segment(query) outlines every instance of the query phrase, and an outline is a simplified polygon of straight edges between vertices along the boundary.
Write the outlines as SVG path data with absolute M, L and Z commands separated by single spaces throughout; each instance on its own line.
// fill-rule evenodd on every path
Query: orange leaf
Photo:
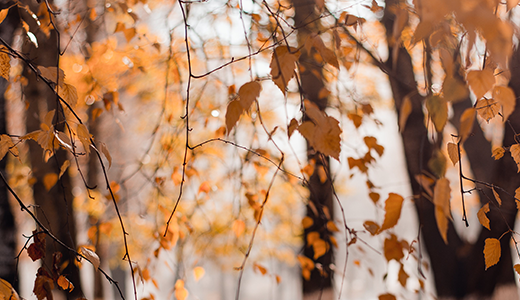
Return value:
M 398 280 L 400 284 L 404 287 L 406 287 L 406 283 L 409 276 L 405 271 L 402 264 L 401 265 L 398 275 Z
M 61 98 L 68 104 L 69 104 L 71 108 L 75 108 L 76 104 L 77 104 L 78 96 L 77 89 L 73 86 L 69 84 L 65 83 L 60 87 L 58 89 L 58 93 Z
M 401 133 L 404 130 L 407 120 L 412 110 L 412 105 L 410 97 L 408 95 L 404 97 L 404 98 L 400 108 L 399 119 L 399 129 Z
M 0 299 L 11 300 L 20 300 L 20 298 L 16 291 L 9 282 L 1 278 L 0 279 Z
M 73 288 L 74 290 L 74 286 L 64 275 L 60 275 L 57 281 L 58 286 L 63 290 L 65 291 L 72 292 Z
M 503 147 L 497 147 L 492 150 L 492 155 L 496 161 L 497 160 L 498 160 L 504 156 L 505 150 Z
M 474 93 L 477 99 L 481 98 L 492 88 L 495 83 L 495 78 L 492 70 L 488 69 L 482 70 L 475 70 L 468 72 L 467 76 L 467 80 L 470 87 Z
M 518 275 L 519 274 L 520 276 L 520 264 L 516 264 L 515 263 L 514 268 Z
M 481 118 L 482 117 L 487 122 L 495 116 L 499 111 L 499 104 L 495 101 L 492 99 L 488 99 L 484 98 L 479 100 L 478 99 L 476 106 L 477 112 Z
M 378 300 L 395 300 L 397 299 L 393 294 L 385 293 L 387 294 L 383 294 L 378 296 Z
M 193 269 L 193 271 L 195 280 L 198 281 L 204 276 L 205 272 L 204 268 L 199 266 L 198 266 Z
M 460 118 L 460 125 L 459 134 L 462 144 L 468 138 L 472 131 L 473 125 L 475 118 L 475 109 L 473 108 L 467 108 L 463 113 Z
M 86 152 L 86 153 L 90 153 L 90 144 L 91 144 L 90 140 L 91 136 L 87 128 L 84 124 L 78 124 L 76 133 Z
M 502 203 L 502 201 L 499 195 L 494 188 L 493 186 L 492 188 L 493 194 L 496 200 L 499 205 L 500 207 Z
M 448 223 L 448 219 L 451 219 L 450 200 L 450 194 L 451 190 L 449 186 L 449 180 L 445 178 L 442 178 L 437 181 L 434 189 L 433 202 L 435 206 L 435 215 L 438 229 L 442 237 L 446 244 L 448 243 L 447 237 Z
M 463 81 L 459 79 L 452 76 L 446 76 L 446 77 L 443 83 L 443 97 L 449 102 L 455 103 L 463 100 L 468 98 L 469 94 L 469 91 Z
M 245 222 L 241 220 L 235 220 L 232 225 L 232 229 L 234 233 L 237 238 L 241 236 L 244 233 L 245 229 Z
M 43 179 L 43 183 L 47 191 L 48 191 L 57 183 L 58 179 L 58 175 L 54 173 L 49 173 L 45 175 Z
M 459 160 L 458 150 L 458 146 L 455 144 L 450 142 L 450 143 L 447 144 L 447 150 L 449 157 L 453 164 L 454 165 L 456 165 Z
M 267 269 L 261 265 L 256 263 L 253 264 L 253 269 L 256 270 L 257 270 L 263 275 L 267 274 Z
M 399 262 L 404 256 L 402 245 L 397 239 L 397 237 L 393 234 L 391 234 L 390 238 L 386 238 L 384 242 L 384 254 L 387 261 L 394 259 Z
M 322 239 L 318 239 L 312 244 L 314 253 L 314 259 L 316 259 L 322 256 L 327 252 L 329 247 L 327 243 L 323 240 Z
M 230 132 L 235 126 L 244 110 L 242 104 L 238 101 L 234 100 L 229 103 L 227 109 L 225 118 L 226 122 L 227 135 L 228 133 L 228 136 Z
M 365 221 L 363 225 L 365 229 L 373 235 L 377 234 L 379 231 L 380 226 L 376 223 L 372 221 L 368 220 L 366 221 Z
M 0 77 L 2 77 L 9 81 L 10 65 L 10 58 L 8 54 L 6 52 L 6 48 L 2 46 L 1 48 L 0 46 Z M 5 11 L 6 13 L 8 9 L 4 9 L 4 10 L 0 11 L 0 14 L 4 12 Z
M 518 5 L 520 1 L 520 0 L 507 0 L 506 3 L 507 8 L 507 12 Z M 516 266 L 515 264 L 515 268 L 516 270 Z
M 62 176 L 70 165 L 70 161 L 68 160 L 66 160 L 66 162 L 65 160 L 60 168 L 60 175 L 59 173 L 58 178 L 61 178 Z
M 293 78 L 295 72 L 297 59 L 299 59 L 300 53 L 296 48 L 284 46 L 279 46 L 274 50 L 270 65 L 271 71 L 270 73 L 273 81 L 280 89 L 284 94 L 287 87 L 288 82 Z
M 304 229 L 306 229 L 310 227 L 314 224 L 314 222 L 312 218 L 308 216 L 305 216 L 302 220 L 302 225 Z
M 443 98 L 435 95 L 430 97 L 426 100 L 426 107 L 433 123 L 438 133 L 442 131 L 447 121 L 448 117 L 448 106 L 446 100 Z
M 56 80 L 60 81 L 59 82 L 59 86 L 62 87 L 64 82 L 65 75 L 63 71 L 64 70 L 59 69 L 59 78 L 58 75 L 58 69 L 55 67 L 48 67 L 38 66 L 38 71 L 40 72 L 41 76 L 52 82 L 56 83 Z
M 511 155 L 515 162 L 516 162 L 518 169 L 517 173 L 520 172 L 520 146 L 519 144 L 515 144 L 510 147 L 510 149 Z
M 174 293 L 177 300 L 184 300 L 188 297 L 189 293 L 185 288 L 184 285 L 184 281 L 180 279 L 178 279 L 175 284 L 175 291 Z
M 379 156 L 382 156 L 384 152 L 384 147 L 378 144 L 376 138 L 371 136 L 366 136 L 365 138 L 364 136 L 364 141 L 367 146 L 369 149 L 373 149 L 377 152 Z
M 384 230 L 394 227 L 397 223 L 400 217 L 401 211 L 402 206 L 404 199 L 403 197 L 399 195 L 394 193 L 390 193 L 385 203 L 385 216 L 384 221 L 379 230 L 378 233 L 382 232 Z
M 483 252 L 484 254 L 486 270 L 490 267 L 498 263 L 500 259 L 501 255 L 501 247 L 500 242 L 498 239 L 492 238 L 488 238 L 485 240 L 485 244 Z
M 493 99 L 499 103 L 502 107 L 502 113 L 503 121 L 506 121 L 515 109 L 516 103 L 516 97 L 513 91 L 510 87 L 504 86 L 495 86 L 493 89 Z
M 253 82 L 249 82 L 240 87 L 240 88 L 238 92 L 240 99 L 239 101 L 242 106 L 244 110 L 248 110 L 251 106 L 251 105 L 259 96 L 262 89 L 261 83 L 254 81 Z
M 478 211 L 477 215 L 478 219 L 482 226 L 483 226 L 489 230 L 490 230 L 490 221 L 487 216 L 486 213 L 490 211 L 489 207 L 489 203 L 487 203 Z

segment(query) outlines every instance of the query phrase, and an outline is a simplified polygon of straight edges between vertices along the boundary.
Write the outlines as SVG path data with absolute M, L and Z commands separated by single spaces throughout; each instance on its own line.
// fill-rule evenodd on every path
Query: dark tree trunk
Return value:
M 486 271 L 483 252 L 485 238 L 498 238 L 514 226 L 516 214 L 515 200 L 505 194 L 501 194 L 503 201 L 501 208 L 490 204 L 491 211 L 487 215 L 491 222 L 491 231 L 482 228 L 476 243 L 470 244 L 459 236 L 450 221 L 448 232 L 448 244 L 445 244 L 438 231 L 432 202 L 423 197 L 424 191 L 414 177 L 425 172 L 432 173 L 428 166 L 428 162 L 436 148 L 446 143 L 432 144 L 428 138 L 424 120 L 423 105 L 424 99 L 418 92 L 410 56 L 405 48 L 400 47 L 395 62 L 390 55 L 386 65 L 394 72 L 389 77 L 396 108 L 398 112 L 406 95 L 410 96 L 412 101 L 412 111 L 402 132 L 402 138 L 409 177 L 415 199 L 415 204 L 421 228 L 421 236 L 430 259 L 437 295 L 441 299 L 463 299 L 469 296 L 485 299 L 490 298 L 497 287 L 501 285 L 514 285 L 515 280 L 513 272 L 509 233 L 501 238 L 502 255 L 499 263 Z M 468 138 L 464 145 L 475 179 L 502 187 L 512 196 L 520 180 L 515 162 L 507 155 L 496 163 L 491 157 L 491 145 L 485 138 L 477 122 L 473 128 L 473 135 Z M 393 53 L 394 49 L 390 41 L 395 20 L 394 7 L 399 4 L 399 0 L 386 1 L 383 23 L 387 31 L 389 53 Z M 454 115 L 452 122 L 458 129 L 460 116 L 464 110 L 472 105 L 470 98 L 453 105 Z M 520 96 L 520 72 L 512 66 L 511 84 L 516 94 Z M 518 108 L 510 118 L 512 127 L 518 132 L 520 128 L 520 112 Z M 506 123 L 506 129 L 503 144 L 507 147 L 513 143 L 514 134 Z M 478 185 L 482 190 L 480 197 L 483 204 L 489 202 L 489 187 Z M 518 63 L 519 53 L 517 52 L 513 61 Z M 517 299 L 516 294 L 508 299 Z M 471 224 L 471 226 L 482 226 L 479 224 Z
M 304 299 L 320 299 L 327 300 L 333 298 L 332 285 L 333 272 L 330 265 L 334 263 L 332 245 L 330 237 L 334 234 L 327 229 L 327 222 L 332 220 L 334 216 L 332 189 L 332 182 L 330 176 L 323 183 L 319 175 L 319 169 L 323 168 L 326 174 L 330 174 L 329 159 L 308 146 L 308 162 L 315 161 L 314 171 L 309 180 L 308 187 L 310 194 L 306 215 L 313 219 L 313 225 L 304 229 L 304 255 L 320 265 L 311 272 L 310 280 L 303 279 L 303 287 Z M 313 57 L 314 51 L 308 53 L 302 47 L 299 61 L 300 69 L 300 91 L 302 100 L 307 99 L 319 107 L 323 112 L 328 104 L 328 99 L 319 97 L 320 91 L 325 87 L 322 73 L 323 63 L 316 61 Z M 303 45 L 308 37 L 313 33 L 319 33 L 320 22 L 315 0 L 293 0 L 295 11 L 294 21 L 298 32 L 299 45 Z M 314 252 L 312 247 L 308 245 L 306 237 L 311 232 L 318 232 L 320 236 L 328 245 L 328 251 L 321 257 L 314 259 Z

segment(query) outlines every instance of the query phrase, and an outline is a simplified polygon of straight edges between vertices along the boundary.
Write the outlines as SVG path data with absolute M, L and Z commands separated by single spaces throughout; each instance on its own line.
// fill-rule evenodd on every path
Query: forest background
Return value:
M 23 297 L 82 299 L 198 299 L 205 283 L 215 281 L 216 274 L 232 274 L 228 289 L 213 299 L 241 299 L 256 294 L 246 282 L 260 276 L 271 287 L 262 298 L 351 299 L 361 277 L 361 297 L 387 299 L 518 299 L 515 274 L 520 272 L 512 257 L 520 257 L 514 230 L 520 194 L 518 173 L 520 169 L 519 112 L 516 105 L 520 82 L 516 11 L 519 0 L 425 1 L 201 1 L 1 1 L 0 14 L 0 68 L 2 95 L 0 103 L 0 146 L 2 185 L 0 192 L 0 296 L 17 298 L 15 290 L 24 291 Z M 300 292 L 288 295 L 279 288 L 289 283 Z M 296 266 L 302 281 L 294 281 Z M 363 286 L 368 282 L 381 282 L 373 287 Z

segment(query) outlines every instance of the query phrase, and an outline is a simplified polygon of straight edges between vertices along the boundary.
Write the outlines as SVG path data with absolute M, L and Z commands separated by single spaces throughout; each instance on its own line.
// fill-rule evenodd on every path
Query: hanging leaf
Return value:
M 447 103 L 445 99 L 439 96 L 434 95 L 430 97 L 426 100 L 426 107 L 437 132 L 441 132 L 446 124 L 448 117 L 448 107 Z
M 407 120 L 412 110 L 412 105 L 410 97 L 408 95 L 404 97 L 404 98 L 400 108 L 399 119 L 399 129 L 401 133 L 404 130 Z
M 54 173 L 47 173 L 43 178 L 43 182 L 44 186 L 48 192 L 57 182 L 58 180 L 58 175 Z
M 296 63 L 299 59 L 300 53 L 296 48 L 284 46 L 279 46 L 274 50 L 270 65 L 271 71 L 270 73 L 272 77 L 273 82 L 277 85 L 284 94 L 287 87 L 288 82 L 293 78 L 296 68 Z
M 179 278 L 176 282 L 174 287 L 175 289 L 174 293 L 177 300 L 184 300 L 188 298 L 189 293 L 184 286 L 184 281 L 180 279 Z
M 241 236 L 245 231 L 245 222 L 242 220 L 235 220 L 232 225 L 232 230 L 237 238 Z
M 101 142 L 99 142 L 98 145 L 99 145 L 99 149 L 104 155 L 107 159 L 109 163 L 109 169 L 111 166 L 112 162 L 112 158 L 107 147 L 105 143 Z
M 400 217 L 402 206 L 404 199 L 403 197 L 399 195 L 394 193 L 390 193 L 385 203 L 385 216 L 384 221 L 380 228 L 378 233 L 390 228 L 394 227 L 397 223 Z
M 472 130 L 475 118 L 475 109 L 473 108 L 467 108 L 463 113 L 460 118 L 460 124 L 459 135 L 461 139 L 461 141 L 463 144 L 468 137 L 469 137 L 472 132 Z
M 404 256 L 403 249 L 403 245 L 397 238 L 394 234 L 391 234 L 390 237 L 385 239 L 384 244 L 384 255 L 387 261 L 394 259 L 399 262 Z
M 517 6 L 519 4 L 520 0 L 507 0 L 506 3 L 507 10 L 506 11 L 508 12 L 513 8 Z M 516 266 L 515 264 L 515 268 L 516 270 Z
M 479 221 L 481 225 L 490 230 L 490 221 L 487 216 L 486 213 L 490 211 L 489 207 L 489 203 L 487 203 L 478 211 L 477 216 Z
M 496 160 L 498 160 L 504 156 L 505 150 L 503 147 L 497 147 L 493 149 L 492 154 L 493 158 Z
M 515 162 L 516 162 L 518 170 L 517 173 L 520 172 L 520 145 L 518 144 L 513 144 L 515 145 L 511 145 L 510 150 L 511 155 Z
M 516 99 L 515 95 L 513 91 L 510 87 L 504 86 L 495 86 L 493 89 L 493 99 L 499 103 L 502 107 L 502 115 L 504 123 L 509 117 L 515 109 L 516 103 Z
M 9 81 L 10 65 L 10 58 L 8 54 L 5 52 L 7 52 L 7 48 L 3 47 L 0 47 L 0 76 L 4 78 Z M 3 11 L 7 11 L 7 9 L 3 9 L 5 10 L 0 11 L 0 17 L 1 19 L 1 14 Z
M 463 81 L 459 79 L 452 76 L 446 76 L 446 77 L 443 83 L 443 97 L 449 102 L 455 103 L 467 99 L 469 96 L 469 91 Z
M 84 148 L 86 153 L 90 153 L 90 148 L 91 140 L 90 142 L 91 136 L 88 130 L 84 124 L 78 124 L 76 132 L 78 137 Z
M 398 275 L 398 280 L 401 285 L 406 288 L 407 279 L 409 278 L 409 275 L 405 272 L 403 264 L 401 264 L 400 269 Z
M 492 99 L 488 99 L 484 98 L 479 100 L 478 99 L 476 106 L 477 112 L 481 118 L 482 117 L 487 123 L 491 119 L 496 116 L 496 115 L 499 111 L 500 108 L 498 103 Z
M 0 279 L 0 299 L 11 300 L 20 300 L 19 296 L 15 290 L 9 282 L 1 278 Z
M 380 226 L 376 223 L 372 221 L 368 220 L 363 223 L 364 228 L 372 235 L 375 235 L 379 233 Z
M 198 281 L 204 276 L 205 272 L 204 268 L 200 266 L 198 266 L 193 269 L 193 273 L 194 275 L 195 281 Z
M 376 138 L 371 136 L 366 136 L 365 138 L 364 136 L 364 141 L 367 146 L 370 149 L 368 150 L 373 149 L 377 152 L 379 156 L 382 156 L 384 152 L 384 147 L 378 144 Z
M 69 160 L 65 160 L 60 168 L 60 172 L 58 176 L 58 179 L 60 179 L 70 165 L 70 161 Z
M 91 262 L 94 267 L 95 271 L 96 270 L 99 268 L 100 264 L 100 259 L 98 255 L 92 250 L 84 246 L 81 246 L 79 251 L 87 260 Z
M 443 239 L 446 244 L 448 243 L 447 236 L 448 224 L 448 220 L 451 219 L 450 197 L 451 190 L 449 184 L 449 180 L 445 178 L 440 178 L 442 179 L 438 179 L 435 185 L 433 195 L 433 202 L 435 206 L 435 217 L 437 222 L 437 226 L 440 233 Z
M 305 216 L 302 220 L 302 225 L 304 229 L 310 228 L 314 223 L 313 219 L 311 217 L 307 216 Z
M 49 299 L 53 299 L 52 291 L 54 288 L 54 282 L 48 273 L 43 267 L 40 267 L 37 274 L 34 285 L 33 292 L 36 296 L 38 300 Z
M 455 144 L 450 142 L 450 143 L 447 144 L 447 149 L 448 155 L 454 166 L 455 165 L 456 165 L 459 160 L 458 146 Z
M 516 273 L 520 275 L 520 264 L 515 264 L 514 267 L 515 272 L 516 270 Z
M 73 288 L 74 290 L 74 286 L 64 275 L 60 275 L 58 278 L 57 283 L 60 288 L 65 291 L 72 292 Z
M 498 239 L 492 238 L 486 238 L 485 243 L 484 250 L 483 250 L 485 261 L 485 268 L 486 270 L 499 262 L 501 255 L 501 247 L 500 242 Z
M 60 81 L 59 82 L 59 87 L 63 87 L 64 80 L 65 76 L 63 70 L 59 69 L 59 78 L 58 75 L 58 69 L 55 67 L 48 67 L 38 66 L 38 70 L 43 77 L 52 82 L 56 83 L 56 80 Z
M 227 109 L 225 117 L 226 123 L 227 134 L 229 135 L 230 131 L 234 128 L 240 117 L 243 111 L 243 109 L 242 104 L 238 101 L 234 100 L 229 103 Z
M 378 296 L 378 300 L 394 300 L 398 299 L 392 294 L 388 293 L 384 294 Z
M 58 93 L 63 100 L 68 104 L 69 104 L 71 108 L 75 108 L 78 98 L 78 94 L 76 88 L 69 84 L 65 83 L 60 87 L 58 89 Z
M 499 195 L 494 188 L 493 186 L 492 188 L 493 194 L 499 206 L 501 206 L 502 202 L 502 201 Z
M 326 63 L 327 63 L 333 66 L 337 69 L 339 69 L 339 63 L 334 51 L 326 47 L 323 41 L 319 35 L 314 34 L 309 37 L 309 40 L 312 45 L 317 51 Z M 309 49 L 307 49 L 307 53 L 310 53 Z M 306 44 L 307 48 L 308 48 L 307 43 Z
M 240 98 L 240 102 L 244 110 L 248 110 L 251 106 L 252 103 L 257 100 L 259 96 L 262 89 L 262 87 L 260 83 L 256 81 L 252 81 L 254 82 L 249 82 L 240 87 L 240 88 L 238 92 Z
M 495 78 L 492 70 L 488 69 L 482 70 L 475 70 L 468 72 L 467 76 L 467 80 L 470 87 L 475 95 L 476 99 L 480 99 L 492 88 L 495 83 Z

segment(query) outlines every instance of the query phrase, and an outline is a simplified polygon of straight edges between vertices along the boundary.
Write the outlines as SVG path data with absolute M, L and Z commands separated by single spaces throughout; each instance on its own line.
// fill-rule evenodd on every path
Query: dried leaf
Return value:
M 461 139 L 461 141 L 463 144 L 468 137 L 469 137 L 472 132 L 472 130 L 475 118 L 475 109 L 473 108 L 467 108 L 463 113 L 460 118 L 460 124 L 459 135 Z
M 198 266 L 193 269 L 193 271 L 194 277 L 196 281 L 198 281 L 204 276 L 205 272 L 204 268 L 199 266 Z
M 33 292 L 36 296 L 38 300 L 44 300 L 42 299 L 52 300 L 53 298 L 52 291 L 54 288 L 54 283 L 52 279 L 47 272 L 42 268 L 44 267 L 40 267 L 37 274 L 34 285 Z
M 487 203 L 478 211 L 477 215 L 478 219 L 482 226 L 483 226 L 489 230 L 490 230 L 490 221 L 487 216 L 486 213 L 490 211 L 489 204 L 490 203 Z
M 503 147 L 497 147 L 493 149 L 492 154 L 493 158 L 496 160 L 498 160 L 504 156 L 505 150 Z
M 20 300 L 19 296 L 15 290 L 9 282 L 1 278 L 0 279 L 0 299 L 11 300 Z
M 288 128 L 288 137 L 290 138 L 292 134 L 298 127 L 298 122 L 297 120 L 293 118 L 290 122 Z
M 177 300 L 184 300 L 188 297 L 189 293 L 185 288 L 184 285 L 184 281 L 180 279 L 178 279 L 175 284 L 175 289 L 174 293 Z
M 57 283 L 60 288 L 65 291 L 72 292 L 73 288 L 74 290 L 74 286 L 64 275 L 60 275 L 58 278 Z
M 271 70 L 270 74 L 271 74 L 273 82 L 277 85 L 284 94 L 287 87 L 288 82 L 293 78 L 296 68 L 296 63 L 299 59 L 300 53 L 296 48 L 284 46 L 279 46 L 274 50 L 270 65 Z
M 60 87 L 58 89 L 58 93 L 61 98 L 68 104 L 69 104 L 71 108 L 75 108 L 78 98 L 78 94 L 76 88 L 69 84 L 65 83 Z
M 361 126 L 362 122 L 362 116 L 359 115 L 354 113 L 350 113 L 346 115 L 353 123 L 356 128 L 359 128 Z
M 450 143 L 447 144 L 447 149 L 448 155 L 454 166 L 455 165 L 456 165 L 459 160 L 458 146 L 455 144 L 450 142 Z
M 42 76 L 48 80 L 55 83 L 57 79 L 59 82 L 59 87 L 63 87 L 64 80 L 65 76 L 63 70 L 59 69 L 59 78 L 58 75 L 58 69 L 55 67 L 48 67 L 38 66 L 38 69 L 41 75 Z
M 109 169 L 111 166 L 112 162 L 112 158 L 107 147 L 105 143 L 101 142 L 99 142 L 98 145 L 99 145 L 99 149 L 104 155 L 107 159 L 109 163 Z
M 446 100 L 443 98 L 435 95 L 430 97 L 426 100 L 426 107 L 437 132 L 441 132 L 446 124 L 448 117 L 448 106 Z
M 513 144 L 515 145 L 511 145 L 510 150 L 511 155 L 515 162 L 516 162 L 518 169 L 517 173 L 520 172 L 520 145 L 518 144 Z
M 467 99 L 469 96 L 469 91 L 464 82 L 461 80 L 452 76 L 446 76 L 446 77 L 443 83 L 443 97 L 449 102 L 455 103 Z
M 87 128 L 84 124 L 78 124 L 76 132 L 78 137 L 84 148 L 86 152 L 86 153 L 90 153 L 90 148 L 91 140 L 90 142 L 91 136 Z
M 435 208 L 435 215 L 438 229 L 442 237 L 446 244 L 448 243 L 447 238 L 448 223 L 448 219 L 451 219 L 450 197 L 451 190 L 449 184 L 449 180 L 445 178 L 440 178 L 436 183 L 434 188 L 433 201 Z
M 240 99 L 240 101 L 239 101 L 242 106 L 244 110 L 248 110 L 253 102 L 256 101 L 259 96 L 262 89 L 262 87 L 260 83 L 256 81 L 252 81 L 254 82 L 249 82 L 240 87 L 240 88 L 238 92 Z
M 407 120 L 412 110 L 412 105 L 410 97 L 408 95 L 404 97 L 404 98 L 400 108 L 399 119 L 399 129 L 401 133 L 404 130 Z
M 502 115 L 504 123 L 509 117 L 515 109 L 516 103 L 516 99 L 515 95 L 513 91 L 510 87 L 504 86 L 495 86 L 493 89 L 493 99 L 499 103 L 502 107 Z
M 47 191 L 48 191 L 57 183 L 58 179 L 58 175 L 54 173 L 47 173 L 43 178 L 43 183 Z
M 396 235 L 392 234 L 391 233 L 390 238 L 386 238 L 384 242 L 384 254 L 387 261 L 394 259 L 399 262 L 403 257 L 404 259 L 403 247 L 402 249 L 403 245 L 400 241 L 398 241 Z
M 499 195 L 494 188 L 493 186 L 492 188 L 493 194 L 499 206 L 501 206 L 502 202 L 502 201 Z
M 379 233 L 387 229 L 394 227 L 397 223 L 400 217 L 401 211 L 402 206 L 404 199 L 403 197 L 399 195 L 394 193 L 390 193 L 385 203 L 385 216 L 384 221 L 379 230 Z
M 69 160 L 65 160 L 60 168 L 60 172 L 58 176 L 58 179 L 62 177 L 62 176 L 70 165 L 70 161 Z
M 378 234 L 380 227 L 377 223 L 376 223 L 372 221 L 368 220 L 363 223 L 364 228 L 372 235 L 374 235 Z
M 492 99 L 488 99 L 484 98 L 479 100 L 478 99 L 476 106 L 477 112 L 481 118 L 482 117 L 487 122 L 494 117 L 498 113 L 500 108 L 498 103 Z
M 0 47 L 0 76 L 4 78 L 9 81 L 10 65 L 10 58 L 8 54 L 6 53 L 7 49 L 4 46 Z M 1 17 L 1 13 L 8 10 L 9 9 L 5 9 L 1 11 L 0 12 L 0 19 Z
M 376 138 L 371 136 L 367 136 L 363 138 L 365 143 L 369 149 L 374 149 L 378 154 L 381 157 L 384 152 L 384 147 L 378 144 Z
M 234 128 L 240 117 L 244 109 L 243 110 L 242 104 L 238 101 L 234 100 L 229 103 L 227 109 L 225 117 L 226 123 L 227 134 L 229 135 L 230 131 Z
M 490 267 L 498 263 L 500 259 L 501 255 L 501 247 L 500 242 L 498 239 L 492 238 L 488 238 L 485 240 L 485 244 L 483 252 L 484 254 L 486 270 Z
M 98 255 L 93 251 L 90 249 L 86 247 L 82 246 L 81 248 L 80 246 L 80 253 L 84 255 L 87 260 L 91 262 L 94 267 L 95 271 L 96 270 L 99 268 L 100 264 L 100 259 Z
M 476 99 L 480 99 L 492 88 L 495 83 L 495 78 L 491 69 L 485 69 L 483 70 L 475 70 L 468 72 L 467 76 L 467 80 L 469 85 L 476 97 Z

